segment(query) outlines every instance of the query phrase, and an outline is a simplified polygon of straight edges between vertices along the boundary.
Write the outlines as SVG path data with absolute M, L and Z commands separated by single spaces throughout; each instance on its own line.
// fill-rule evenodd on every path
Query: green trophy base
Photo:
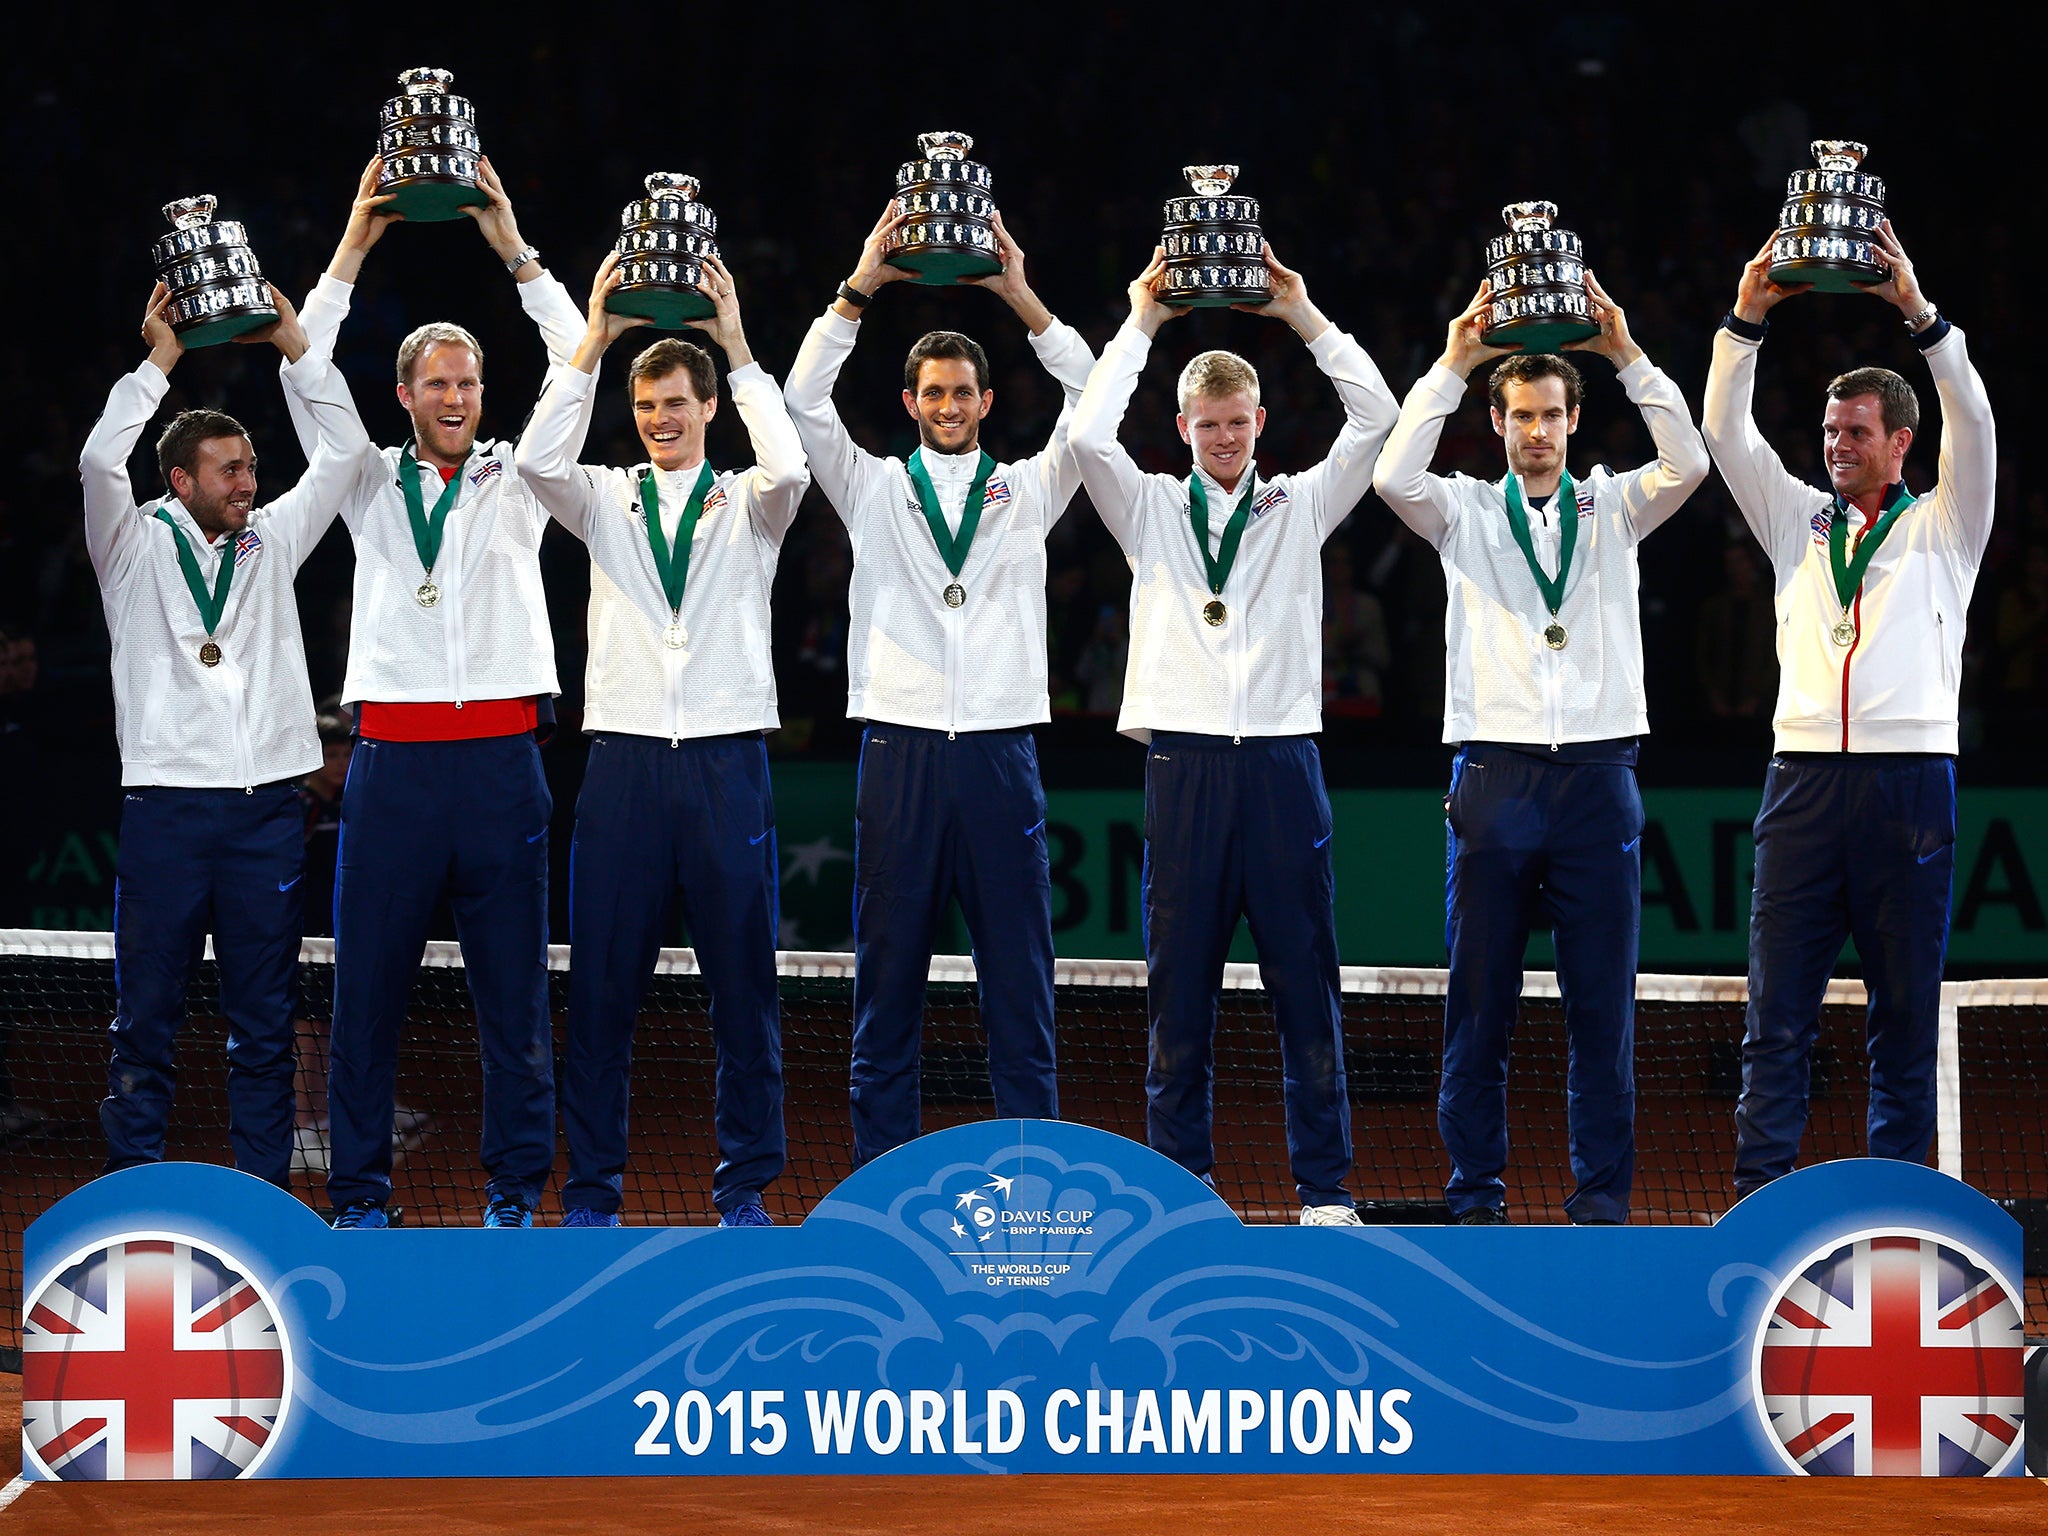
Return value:
M 1272 297 L 1270 291 L 1235 289 L 1218 290 L 1189 290 L 1169 296 L 1161 295 L 1159 301 L 1175 309 L 1195 309 L 1226 308 L 1239 305 L 1257 306 L 1269 303 Z
M 915 274 L 911 281 L 924 285 L 950 285 L 966 278 L 994 275 L 1002 271 L 1001 261 L 985 252 L 969 247 L 927 246 L 895 253 L 886 259 L 888 264 Z
M 176 332 L 182 346 L 186 351 L 229 342 L 242 335 L 275 323 L 279 317 L 277 311 L 268 309 L 231 312 L 207 318 Z
M 694 321 L 714 315 L 716 307 L 712 299 L 697 290 L 650 286 L 637 289 L 621 289 L 608 298 L 605 308 L 612 313 L 648 319 L 656 329 L 676 330 L 689 327 Z
M 1512 348 L 1526 354 L 1556 353 L 1561 351 L 1566 343 L 1587 339 L 1598 334 L 1599 326 L 1573 318 L 1546 318 L 1517 322 L 1483 333 L 1482 339 L 1486 345 Z
M 1889 274 L 1863 265 L 1816 260 L 1802 260 L 1773 265 L 1768 272 L 1769 280 L 1783 286 L 1810 284 L 1815 292 L 1846 293 L 1859 292 L 1886 280 Z
M 462 208 L 486 206 L 489 200 L 487 194 L 472 183 L 448 178 L 420 176 L 385 184 L 380 190 L 394 194 L 394 201 L 383 206 L 389 211 L 402 214 L 407 223 L 447 222 L 462 217 Z

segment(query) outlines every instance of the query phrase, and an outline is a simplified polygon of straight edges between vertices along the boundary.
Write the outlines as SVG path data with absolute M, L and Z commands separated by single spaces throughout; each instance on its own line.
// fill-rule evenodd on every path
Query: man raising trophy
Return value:
M 1828 384 L 1821 442 L 1828 492 L 1790 474 L 1750 418 L 1756 366 L 1771 309 L 1808 285 L 1782 286 L 1769 277 L 1776 235 L 1744 269 L 1734 307 L 1715 337 L 1703 427 L 1722 476 L 1775 571 L 1779 681 L 1774 744 L 1756 824 L 1749 977 L 1734 1183 L 1739 1197 L 1792 1170 L 1807 1120 L 1810 1058 L 1827 981 L 1846 938 L 1854 938 L 1868 992 L 1869 1155 L 1924 1162 L 1933 1139 L 1939 994 L 1949 927 L 1955 840 L 1958 697 L 1967 607 L 1992 529 L 1996 450 L 1992 411 L 1962 334 L 1924 297 L 1911 262 L 1887 220 L 1875 232 L 1888 273 L 1867 291 L 1895 307 L 1933 377 L 1943 417 L 1935 486 L 1918 497 L 1907 488 L 1903 467 L 1920 425 L 1919 399 L 1904 377 L 1884 367 L 1853 368 Z
M 1439 551 L 1448 590 L 1444 741 L 1456 745 L 1448 797 L 1448 988 L 1438 1124 L 1452 1165 L 1445 1192 L 1452 1219 L 1466 1225 L 1506 1223 L 1507 1068 L 1532 913 L 1552 930 L 1568 1039 L 1569 1153 L 1575 1187 L 1564 1208 L 1575 1224 L 1625 1223 L 1629 1212 L 1634 1162 L 1633 1006 L 1639 945 L 1642 807 L 1635 776 L 1638 738 L 1647 731 L 1636 546 L 1682 505 L 1708 473 L 1707 453 L 1678 389 L 1631 338 L 1624 311 L 1588 272 L 1583 279 L 1597 335 L 1564 345 L 1608 358 L 1650 432 L 1658 459 L 1624 476 L 1599 465 L 1581 480 L 1567 468 L 1570 437 L 1579 429 L 1582 376 L 1557 354 L 1508 354 L 1488 379 L 1491 425 L 1504 444 L 1508 473 L 1497 482 L 1428 473 L 1445 420 L 1457 407 L 1474 366 L 1506 353 L 1482 340 L 1492 299 L 1488 282 L 1450 326 L 1445 353 L 1409 393 L 1376 474 L 1376 489 L 1398 517 Z
M 1356 1225 L 1336 942 L 1331 811 L 1314 734 L 1322 728 L 1322 547 L 1371 484 L 1374 463 L 1395 417 L 1395 400 L 1368 354 L 1310 301 L 1304 281 L 1263 246 L 1262 301 L 1232 306 L 1286 321 L 1336 388 L 1346 421 L 1326 459 L 1301 473 L 1261 473 L 1253 456 L 1266 420 L 1255 369 L 1235 353 L 1207 350 L 1180 373 L 1178 433 L 1193 455 L 1187 475 L 1143 474 L 1118 440 L 1118 430 L 1160 325 L 1184 312 L 1161 301 L 1169 270 L 1164 246 L 1129 288 L 1130 317 L 1092 373 L 1074 424 L 1074 447 L 1091 499 L 1133 568 L 1128 676 L 1117 729 L 1147 744 L 1144 903 L 1150 1037 L 1147 1141 L 1201 1178 L 1213 1175 L 1213 1039 L 1225 958 L 1240 916 L 1249 922 L 1280 1039 L 1290 1162 L 1306 1225 Z
M 584 725 L 591 738 L 571 857 L 569 1016 L 560 1096 L 570 1158 L 563 1226 L 617 1227 L 628 1138 L 628 1091 L 635 1017 L 678 902 L 708 990 L 716 1058 L 716 1130 L 720 1156 L 712 1189 L 722 1227 L 769 1225 L 761 1194 L 782 1169 L 785 1148 L 776 958 L 780 876 L 764 733 L 779 726 L 771 652 L 770 591 L 782 543 L 809 482 L 802 448 L 776 385 L 749 352 L 731 274 L 707 254 L 699 287 L 714 313 L 690 321 L 725 352 L 730 389 L 755 451 L 754 469 L 714 472 L 704 437 L 720 403 L 710 354 L 680 338 L 658 340 L 635 357 L 626 377 L 634 423 L 649 461 L 631 469 L 581 465 L 601 355 L 625 331 L 650 322 L 606 309 L 622 278 L 616 252 L 599 269 L 579 347 L 546 388 L 515 456 L 522 483 L 591 551 L 591 589 Z
M 1049 719 L 1044 541 L 1080 485 L 1068 440 L 1069 420 L 1094 358 L 1077 331 L 1055 320 L 1028 284 L 1023 253 L 996 216 L 999 274 L 963 280 L 997 294 L 1026 325 L 1039 360 L 1062 386 L 1065 401 L 1047 446 L 1033 456 L 1000 463 L 981 447 L 979 429 L 995 403 L 984 349 L 957 331 L 932 331 L 913 344 L 905 364 L 901 405 L 917 427 L 920 446 L 905 459 L 876 456 L 855 445 L 832 402 L 832 389 L 880 286 L 913 276 L 885 259 L 905 216 L 892 200 L 869 234 L 854 272 L 804 339 L 785 394 L 814 475 L 846 524 L 854 559 L 850 590 L 849 717 L 864 720 L 856 812 L 854 1019 L 851 1100 L 857 1164 L 913 1138 L 920 1129 L 919 1033 L 936 925 L 957 896 L 973 943 L 997 1115 L 1045 1118 L 1057 1116 L 1049 865 L 1045 806 L 1031 725 Z

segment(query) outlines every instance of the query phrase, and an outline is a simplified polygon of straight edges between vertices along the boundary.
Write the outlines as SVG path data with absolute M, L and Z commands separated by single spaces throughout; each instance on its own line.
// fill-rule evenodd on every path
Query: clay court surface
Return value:
M 1961 1536 L 2048 1532 L 2048 1488 L 2032 1478 L 1980 1481 L 1721 1478 L 1372 1477 L 1247 1475 L 1235 1477 L 821 1477 L 356 1481 L 264 1481 L 230 1484 L 34 1484 L 0 1515 L 5 1536 L 113 1532 L 168 1536 L 271 1536 L 298 1527 L 353 1536 L 461 1536 L 498 1531 L 606 1536 L 687 1529 L 739 1533 L 942 1533 L 946 1536 L 1149 1531 L 1176 1520 L 1193 1536 L 1395 1530 L 1406 1536 L 1531 1533 L 1839 1530 L 1861 1536 Z M 19 1377 L 0 1375 L 0 1478 L 19 1470 Z

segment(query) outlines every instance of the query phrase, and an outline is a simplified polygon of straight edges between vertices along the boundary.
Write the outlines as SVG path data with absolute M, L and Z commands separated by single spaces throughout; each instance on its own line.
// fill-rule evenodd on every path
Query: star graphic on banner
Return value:
M 827 862 L 843 861 L 850 862 L 853 856 L 840 848 L 829 834 L 809 843 L 788 845 L 783 851 L 788 855 L 783 877 L 786 882 L 804 877 L 816 885 Z
M 977 1202 L 984 1202 L 987 1198 L 978 1190 L 969 1190 L 956 1197 L 956 1208 L 966 1208 Z
M 801 949 L 805 947 L 802 940 L 800 923 L 793 917 L 784 914 L 779 921 L 777 940 L 777 947 L 781 949 Z
M 1010 1177 L 998 1175 L 992 1175 L 988 1187 L 996 1190 L 1007 1200 L 1010 1196 L 1014 1181 L 1014 1176 Z
M 951 1223 L 951 1231 L 956 1238 L 963 1238 L 967 1236 L 967 1230 L 956 1220 Z
M 978 1241 L 985 1244 L 990 1241 L 994 1233 L 992 1229 L 991 1231 L 983 1233 L 979 1236 Z

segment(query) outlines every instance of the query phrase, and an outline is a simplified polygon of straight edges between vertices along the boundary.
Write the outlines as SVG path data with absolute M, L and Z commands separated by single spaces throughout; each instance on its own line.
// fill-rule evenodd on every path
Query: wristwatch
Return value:
M 520 248 L 512 257 L 506 259 L 505 265 L 508 273 L 515 273 L 529 261 L 538 261 L 538 250 L 530 246 Z

